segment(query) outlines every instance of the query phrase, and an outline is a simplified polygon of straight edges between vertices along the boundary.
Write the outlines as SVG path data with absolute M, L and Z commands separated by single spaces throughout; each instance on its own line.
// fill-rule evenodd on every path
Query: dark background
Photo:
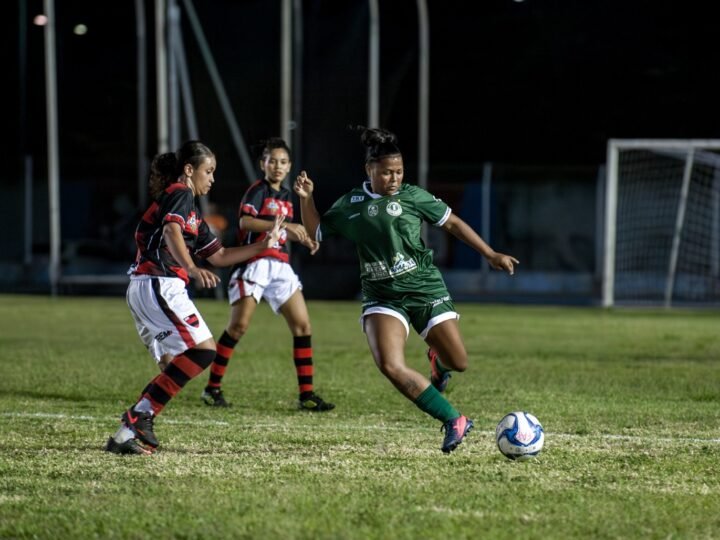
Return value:
M 523 233 L 506 221 L 539 186 L 551 182 L 559 203 L 565 195 L 587 202 L 590 221 L 576 228 L 594 229 L 596 183 L 609 138 L 710 138 L 720 136 L 716 103 L 720 84 L 717 67 L 716 20 L 707 2 L 653 1 L 428 1 L 431 34 L 429 187 L 460 210 L 468 185 L 480 180 L 484 163 L 492 163 L 499 182 L 493 226 L 493 247 L 513 252 L 531 268 L 593 271 L 595 264 L 592 232 L 572 256 L 548 258 L 532 247 L 539 222 L 560 218 L 562 207 L 528 221 Z M 57 54 L 63 247 L 67 258 L 82 249 L 126 264 L 132 257 L 132 232 L 138 210 L 136 55 L 134 2 L 56 1 Z M 296 111 L 294 170 L 307 169 L 319 185 L 318 204 L 321 210 L 363 178 L 363 147 L 346 125 L 366 123 L 367 107 L 368 8 L 365 1 L 304 0 L 301 108 Z M 33 163 L 33 251 L 40 257 L 47 253 L 47 188 L 43 32 L 31 19 L 43 10 L 41 0 L 22 0 L 5 4 L 3 51 L 5 81 L 2 147 L 5 151 L 3 214 L 14 227 L 2 259 L 10 262 L 22 259 L 21 229 L 24 155 Z M 280 1 L 256 0 L 194 3 L 247 145 L 280 132 Z M 407 169 L 406 181 L 414 182 L 417 167 L 418 49 L 416 2 L 412 0 L 380 0 L 381 39 L 380 124 L 398 134 Z M 230 220 L 247 182 L 193 34 L 183 15 L 184 42 L 190 68 L 200 135 L 218 154 L 217 184 L 209 197 Z M 149 50 L 149 159 L 156 152 L 153 3 L 145 0 Z M 318 261 L 351 260 L 345 248 L 329 246 Z M 78 22 L 88 26 L 87 34 L 79 37 L 71 31 Z M 503 198 L 508 185 L 520 186 L 521 194 Z M 441 264 L 456 265 L 450 245 Z M 465 205 L 463 216 L 470 221 L 476 210 Z M 22 50 L 23 28 L 27 45 Z

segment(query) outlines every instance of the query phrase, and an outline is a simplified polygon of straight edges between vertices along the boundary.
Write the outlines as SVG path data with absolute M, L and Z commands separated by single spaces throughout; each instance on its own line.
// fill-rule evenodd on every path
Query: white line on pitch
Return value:
M 174 425 L 203 425 L 232 426 L 240 428 L 260 429 L 293 430 L 304 430 L 308 429 L 308 424 L 251 423 L 244 424 L 213 420 L 177 420 L 169 418 L 163 418 L 163 422 Z M 83 415 L 72 415 L 60 413 L 46 413 L 2 412 L 0 416 L 20 418 L 39 418 L 96 421 L 104 421 L 108 418 Z M 565 439 L 580 439 L 593 438 L 609 440 L 631 441 L 648 441 L 648 436 L 642 436 L 607 434 L 592 434 L 584 435 L 565 433 L 546 432 L 546 437 Z M 365 431 L 419 431 L 425 429 L 421 427 L 386 426 L 382 425 L 364 426 L 344 425 L 333 422 L 334 427 L 338 427 L 344 430 Z M 652 441 L 656 442 L 699 443 L 720 444 L 720 438 L 662 437 L 653 436 Z M 474 433 L 489 436 L 495 436 L 495 431 L 488 431 L 474 430 Z

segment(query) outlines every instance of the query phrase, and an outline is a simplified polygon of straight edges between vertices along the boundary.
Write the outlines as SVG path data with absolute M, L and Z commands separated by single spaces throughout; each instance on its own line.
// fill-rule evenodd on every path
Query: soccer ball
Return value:
M 542 426 L 535 416 L 527 412 L 518 411 L 507 414 L 496 426 L 496 442 L 501 453 L 511 460 L 526 460 L 534 457 L 543 449 L 544 439 L 544 431 Z

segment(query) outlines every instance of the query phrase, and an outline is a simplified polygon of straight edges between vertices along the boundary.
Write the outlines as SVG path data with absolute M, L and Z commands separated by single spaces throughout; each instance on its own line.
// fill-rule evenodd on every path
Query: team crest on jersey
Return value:
M 402 209 L 401 205 L 397 202 L 396 201 L 392 201 L 387 205 L 386 209 L 387 213 L 392 216 L 396 217 L 402 214 Z
M 364 201 L 365 197 L 364 195 L 352 195 L 351 198 L 350 202 L 353 203 L 360 202 Z
M 372 204 L 368 206 L 368 214 L 370 217 L 374 217 L 378 215 L 379 211 L 378 206 L 374 204 Z
M 197 232 L 198 228 L 198 221 L 196 216 L 195 213 L 192 213 L 186 223 L 186 228 L 188 228 L 193 232 Z
M 199 320 L 197 314 L 193 314 L 188 316 L 183 319 L 187 324 L 195 328 L 199 328 Z

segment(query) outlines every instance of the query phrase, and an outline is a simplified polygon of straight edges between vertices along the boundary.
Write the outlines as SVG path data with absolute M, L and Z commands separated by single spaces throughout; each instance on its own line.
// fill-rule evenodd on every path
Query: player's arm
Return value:
M 442 228 L 484 256 L 488 261 L 492 268 L 502 270 L 506 270 L 511 276 L 514 272 L 514 264 L 519 264 L 518 260 L 512 256 L 494 251 L 469 225 L 460 218 L 454 214 L 450 214 Z
M 180 224 L 176 222 L 168 222 L 163 227 L 163 236 L 166 244 L 174 260 L 178 262 L 192 279 L 202 288 L 207 288 L 214 287 L 220 282 L 220 278 L 215 274 L 209 270 L 198 267 L 191 257 L 184 240 Z
M 284 220 L 284 216 L 277 216 L 273 222 L 269 222 L 272 226 L 268 232 L 269 234 L 261 241 L 249 245 L 234 247 L 223 247 L 207 258 L 208 261 L 215 266 L 224 267 L 239 263 L 258 255 L 266 249 L 276 244 L 281 234 L 282 227 Z
M 294 192 L 298 195 L 300 203 L 301 215 L 302 222 L 311 239 L 316 240 L 316 236 L 320 220 L 320 216 L 316 208 L 313 197 L 314 185 L 312 181 L 307 175 L 305 171 L 301 171 L 296 180 L 294 187 Z
M 289 223 L 285 222 L 282 226 L 286 231 L 288 240 L 299 243 L 310 249 L 312 255 L 319 249 L 319 244 L 310 238 L 304 226 L 300 223 Z M 272 229 L 273 225 L 272 221 L 265 220 L 253 217 L 254 216 L 245 215 L 240 218 L 240 229 L 247 230 L 253 232 L 266 232 Z

